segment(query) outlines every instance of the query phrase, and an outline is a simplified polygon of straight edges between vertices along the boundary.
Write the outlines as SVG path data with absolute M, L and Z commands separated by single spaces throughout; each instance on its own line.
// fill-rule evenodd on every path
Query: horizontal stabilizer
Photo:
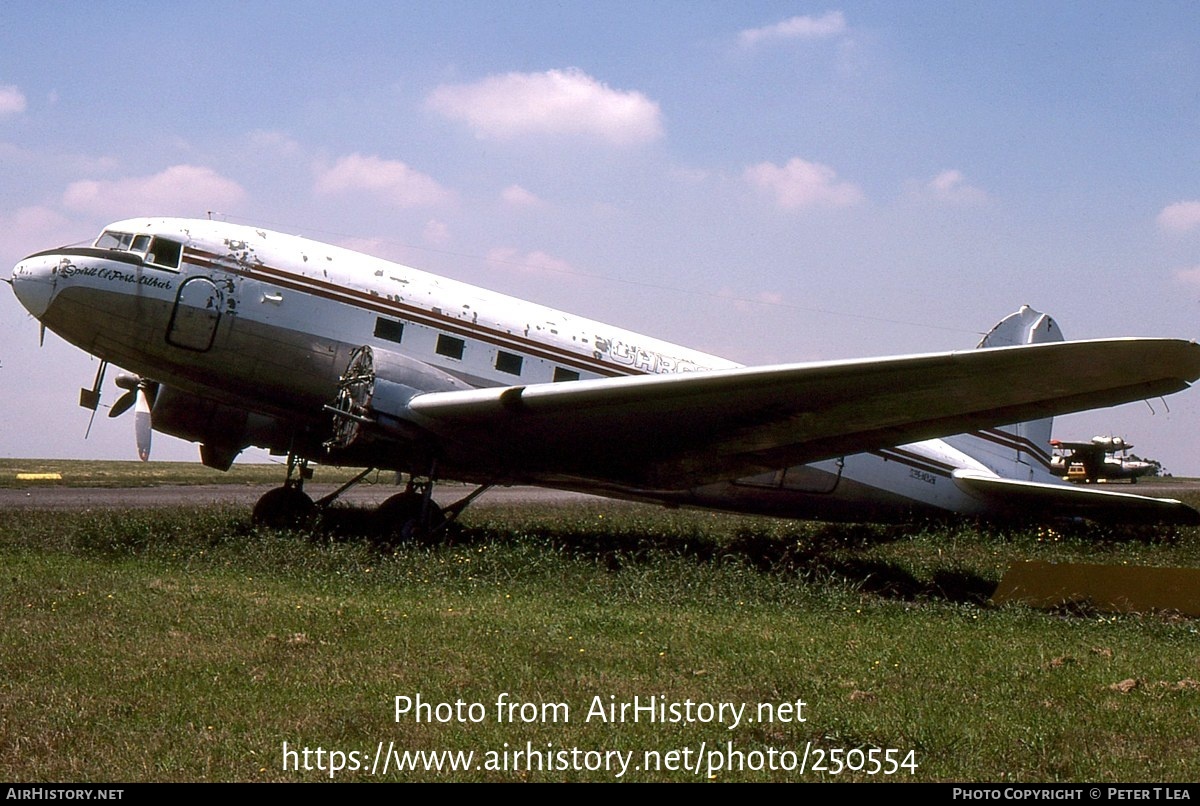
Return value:
M 1031 482 L 1004 478 L 966 470 L 953 472 L 953 480 L 959 488 L 993 506 L 1011 511 L 1018 516 L 1031 519 L 1080 518 L 1102 522 L 1130 524 L 1143 523 L 1200 524 L 1200 512 L 1176 499 L 1159 498 L 1064 484 Z

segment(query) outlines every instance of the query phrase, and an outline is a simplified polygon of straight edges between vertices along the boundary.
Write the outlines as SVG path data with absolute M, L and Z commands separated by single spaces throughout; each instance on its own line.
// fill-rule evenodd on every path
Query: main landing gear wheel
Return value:
M 308 461 L 290 452 L 288 455 L 287 472 L 283 486 L 269 491 L 260 498 L 252 511 L 252 521 L 255 525 L 277 529 L 290 529 L 308 527 L 314 520 L 317 508 L 313 501 L 303 490 L 304 481 L 312 476 Z
M 318 509 L 312 499 L 297 486 L 285 486 L 270 490 L 260 498 L 253 509 L 252 522 L 256 525 L 274 529 L 299 528 L 310 525 Z
M 447 520 L 441 508 L 426 496 L 416 492 L 404 492 L 389 497 L 378 508 L 375 515 L 381 537 L 385 543 L 390 544 L 426 539 L 442 529 Z

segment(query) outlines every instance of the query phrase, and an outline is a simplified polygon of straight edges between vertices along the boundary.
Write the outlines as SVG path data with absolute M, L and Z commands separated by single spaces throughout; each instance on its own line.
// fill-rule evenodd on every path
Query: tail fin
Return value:
M 1050 316 L 1025 305 L 999 322 L 983 338 L 976 347 L 981 348 L 1022 345 L 1063 341 L 1064 337 L 1058 325 Z M 1027 422 L 1005 427 L 999 430 L 1012 433 L 1035 446 L 1044 453 L 1048 451 L 1051 437 L 1053 417 Z
M 1035 310 L 1026 305 L 1014 313 L 1007 316 L 994 326 L 977 345 L 978 348 L 1009 346 L 1063 341 L 1064 338 L 1056 322 L 1048 315 Z
M 1049 446 L 1052 417 L 950 437 L 946 441 L 992 469 L 1000 478 L 964 468 L 953 472 L 954 484 L 1004 511 L 1016 513 L 1025 518 L 1085 518 L 1112 523 L 1146 523 L 1150 522 L 1200 524 L 1200 512 L 1177 500 L 1151 498 L 1065 484 L 1051 471 Z M 1004 318 L 979 342 L 979 349 L 1063 341 L 1063 335 L 1052 318 L 1024 305 L 1020 310 Z
M 953 437 L 947 441 L 1007 477 L 1021 477 L 1029 479 L 1050 473 L 1050 443 L 1053 418 L 1040 419 Z M 1019 310 L 1005 317 L 984 336 L 977 346 L 981 349 L 1063 341 L 1064 337 L 1058 325 L 1051 317 L 1028 306 L 1022 306 Z

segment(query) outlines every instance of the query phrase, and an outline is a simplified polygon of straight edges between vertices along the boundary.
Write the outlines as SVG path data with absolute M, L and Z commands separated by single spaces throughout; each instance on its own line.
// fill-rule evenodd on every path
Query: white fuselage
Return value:
M 696 372 L 737 367 L 735 362 L 348 250 L 301 238 L 215 221 L 172 219 L 133 219 L 112 224 L 93 248 L 52 250 L 28 257 L 13 270 L 13 287 L 23 304 L 50 329 L 87 351 L 171 389 L 155 405 L 155 427 L 205 444 L 230 458 L 250 443 L 285 452 L 297 446 L 313 460 L 366 464 L 411 471 L 420 449 L 322 455 L 329 417 L 322 408 L 330 402 L 353 349 L 364 344 L 428 365 L 433 391 L 548 383 L 627 375 Z M 952 472 L 962 469 L 1024 480 L 1051 481 L 1049 450 L 1007 428 L 911 444 L 691 489 L 597 489 L 579 481 L 514 477 L 465 453 L 442 457 L 442 476 L 505 483 L 541 483 L 639 499 L 794 517 L 884 520 L 942 512 L 983 513 L 984 506 L 952 481 Z

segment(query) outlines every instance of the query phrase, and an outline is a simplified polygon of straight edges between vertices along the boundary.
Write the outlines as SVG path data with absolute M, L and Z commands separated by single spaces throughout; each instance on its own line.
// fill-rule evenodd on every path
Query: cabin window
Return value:
M 156 266 L 171 269 L 179 269 L 182 251 L 182 243 L 161 237 L 155 237 L 146 258 L 147 262 Z
M 403 330 L 403 324 L 400 322 L 380 317 L 376 321 L 374 332 L 374 336 L 378 338 L 398 343 L 402 342 Z
M 439 334 L 435 350 L 438 354 L 458 360 L 463 358 L 465 347 L 465 342 L 461 339 L 443 334 Z
M 576 381 L 580 379 L 580 374 L 576 371 L 559 367 L 555 367 L 553 378 L 554 382 Z
M 496 358 L 495 367 L 498 371 L 514 375 L 520 375 L 523 364 L 523 357 L 519 355 L 503 351 L 499 351 Z

